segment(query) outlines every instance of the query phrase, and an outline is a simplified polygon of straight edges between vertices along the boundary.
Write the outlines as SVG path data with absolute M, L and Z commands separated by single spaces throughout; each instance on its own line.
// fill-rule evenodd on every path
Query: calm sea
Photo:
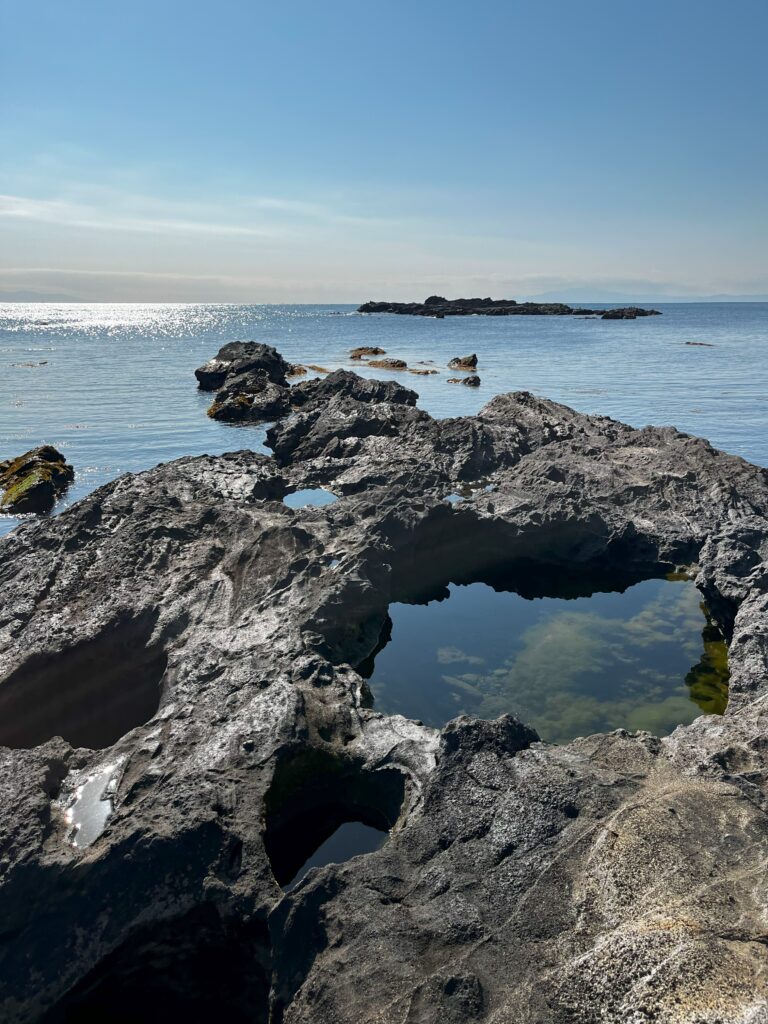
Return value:
M 359 315 L 349 306 L 275 306 L 148 304 L 8 304 L 0 305 L 0 459 L 15 455 L 46 441 L 61 449 L 75 468 L 77 478 L 61 508 L 122 473 L 138 471 L 180 456 L 262 447 L 264 428 L 218 424 L 204 415 L 211 398 L 197 390 L 193 370 L 228 340 L 255 340 L 273 344 L 290 360 L 367 371 L 347 358 L 350 347 L 376 344 L 413 365 L 430 360 L 442 373 L 432 377 L 392 374 L 419 393 L 421 406 L 437 417 L 475 413 L 497 393 L 523 388 L 590 413 L 606 414 L 635 425 L 668 424 L 709 438 L 716 446 L 768 466 L 768 303 L 661 304 L 662 316 L 626 322 L 562 317 L 460 317 L 440 320 L 387 315 Z M 475 390 L 446 383 L 448 359 L 476 351 L 483 385 Z M 0 533 L 7 533 L 18 520 L 0 516 Z

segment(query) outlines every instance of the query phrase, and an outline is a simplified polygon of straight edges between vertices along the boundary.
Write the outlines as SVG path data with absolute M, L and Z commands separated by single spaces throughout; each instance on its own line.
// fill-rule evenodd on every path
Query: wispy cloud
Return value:
M 167 233 L 249 237 L 256 238 L 274 238 L 286 235 L 285 229 L 274 225 L 246 224 L 177 217 L 158 217 L 136 212 L 121 213 L 111 209 L 63 200 L 49 200 L 11 195 L 0 195 L 0 218 L 11 218 L 53 225 L 102 230 L 153 233 Z
M 40 198 L 15 194 L 0 194 L 0 218 L 74 228 L 171 235 L 194 235 L 274 240 L 296 238 L 319 227 L 393 225 L 389 218 L 364 217 L 323 203 L 270 196 L 231 196 L 217 204 L 187 203 L 121 192 L 113 189 L 74 185 L 63 198 Z

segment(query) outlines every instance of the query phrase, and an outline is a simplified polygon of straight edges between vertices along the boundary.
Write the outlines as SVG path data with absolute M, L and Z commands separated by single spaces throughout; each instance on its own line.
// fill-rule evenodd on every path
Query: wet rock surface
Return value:
M 477 416 L 437 421 L 419 409 L 407 387 L 339 372 L 291 387 L 291 409 L 268 433 L 274 459 L 248 451 L 180 460 L 102 487 L 57 518 L 23 525 L 0 544 L 0 720 L 28 721 L 0 750 L 0 908 L 0 1019 L 14 1022 L 123 1019 L 270 1021 L 287 1024 L 487 1021 L 496 1024 L 755 1023 L 766 1019 L 768 804 L 768 472 L 669 428 L 635 429 L 520 392 L 496 397 Z M 356 666 L 374 650 L 391 601 L 438 595 L 447 583 L 514 578 L 524 564 L 529 575 L 566 572 L 588 582 L 695 565 L 696 583 L 730 646 L 731 690 L 726 715 L 700 718 L 664 739 L 621 731 L 551 747 L 516 719 L 457 719 L 439 732 L 376 710 Z M 298 849 L 318 845 L 329 819 L 392 829 L 384 846 L 362 858 L 311 870 L 289 894 L 282 891 Z M 68 813 L 85 783 L 110 770 L 110 805 L 103 831 L 82 847 L 73 844 Z M 281 501 L 288 492 L 319 486 L 340 495 L 334 505 L 289 509 Z M 491 482 L 452 507 L 442 496 L 475 481 Z M 105 706 L 115 727 L 93 738 L 89 723 Z M 153 698 L 140 714 L 119 713 L 129 695 Z
M 435 317 L 477 315 L 499 316 L 520 315 L 593 315 L 608 319 L 635 319 L 643 316 L 660 315 L 660 311 L 635 307 L 627 307 L 607 311 L 600 309 L 574 308 L 564 303 L 519 302 L 512 300 L 486 298 L 450 299 L 440 296 L 430 296 L 422 303 L 413 302 L 409 303 L 382 301 L 369 301 L 357 308 L 359 313 L 389 313 Z
M 44 445 L 30 450 L 14 459 L 0 461 L 0 512 L 15 515 L 27 513 L 45 513 L 51 511 L 57 498 L 62 495 L 74 479 L 74 468 L 66 462 L 65 456 L 52 446 Z

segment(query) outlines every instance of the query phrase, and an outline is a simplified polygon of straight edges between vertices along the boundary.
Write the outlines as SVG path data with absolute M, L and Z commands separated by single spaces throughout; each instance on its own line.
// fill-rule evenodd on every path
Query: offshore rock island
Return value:
M 497 396 L 475 416 L 435 421 L 406 388 L 341 372 L 299 387 L 267 433 L 273 458 L 250 451 L 180 459 L 106 485 L 55 518 L 24 524 L 2 542 L 0 642 L 0 907 L 0 1018 L 10 1024 L 116 1019 L 353 1024 L 746 1024 L 766 1020 L 768 805 L 768 472 L 670 427 L 634 428 L 520 392 Z M 391 603 L 441 597 L 448 583 L 484 582 L 542 597 L 557 576 L 584 594 L 674 572 L 686 566 L 729 648 L 730 694 L 725 714 L 704 716 L 664 737 L 621 729 L 559 745 L 541 743 L 534 729 L 506 714 L 493 722 L 459 716 L 440 730 L 376 710 L 359 666 L 375 649 Z M 293 890 L 282 888 L 333 827 L 353 820 L 390 832 L 378 851 L 311 870 Z M 273 349 L 231 349 L 197 376 L 210 391 L 225 387 L 230 373 L 259 374 L 262 394 L 282 387 L 287 365 Z M 284 496 L 307 488 L 328 488 L 338 500 L 323 507 L 289 508 Z M 463 486 L 471 492 L 459 505 L 446 503 L 446 495 Z
M 422 303 L 410 302 L 369 301 L 357 308 L 359 313 L 389 313 L 433 317 L 481 315 L 490 316 L 535 315 L 562 316 L 567 315 L 599 317 L 606 320 L 633 319 L 640 317 L 660 315 L 660 311 L 633 306 L 623 307 L 607 310 L 603 309 L 575 308 L 563 303 L 518 302 L 514 300 L 483 298 L 462 298 L 450 300 L 433 294 Z

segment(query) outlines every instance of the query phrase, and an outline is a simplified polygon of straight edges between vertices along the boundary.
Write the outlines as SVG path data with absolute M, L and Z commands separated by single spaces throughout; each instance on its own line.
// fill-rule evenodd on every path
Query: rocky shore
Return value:
M 575 308 L 563 303 L 542 303 L 486 298 L 462 298 L 450 300 L 440 296 L 430 296 L 422 303 L 408 302 L 369 301 L 357 308 L 359 313 L 388 313 L 435 317 L 476 315 L 497 316 L 524 315 L 567 315 L 599 317 L 606 320 L 619 319 L 635 319 L 639 317 L 660 315 L 660 311 L 633 306 L 610 309 Z
M 23 525 L 2 542 L 0 628 L 0 1019 L 11 1024 L 95 1020 L 271 1022 L 275 1024 L 757 1024 L 768 1019 L 768 895 L 765 884 L 768 829 L 768 472 L 669 427 L 636 429 L 520 392 L 495 397 L 477 416 L 434 421 L 406 387 L 341 372 L 299 384 L 267 435 L 273 458 L 247 451 L 179 460 L 115 480 L 53 519 Z M 587 593 L 670 571 L 687 565 L 730 649 L 730 699 L 725 715 L 704 717 L 664 738 L 621 730 L 556 746 L 540 743 L 534 729 L 508 716 L 493 722 L 458 718 L 439 731 L 377 711 L 357 667 L 375 648 L 392 601 L 440 597 L 450 581 L 545 588 L 551 575 L 565 574 Z M 349 819 L 392 830 L 383 847 L 367 856 L 313 870 L 289 893 L 280 887 L 335 824 Z M 221 390 L 241 373 L 265 373 L 268 385 L 282 389 L 286 369 L 275 362 L 277 381 L 260 365 L 211 367 L 206 386 Z M 281 499 L 290 491 L 323 486 L 339 497 L 332 506 L 291 509 Z M 455 507 L 443 499 L 459 486 L 484 483 Z

